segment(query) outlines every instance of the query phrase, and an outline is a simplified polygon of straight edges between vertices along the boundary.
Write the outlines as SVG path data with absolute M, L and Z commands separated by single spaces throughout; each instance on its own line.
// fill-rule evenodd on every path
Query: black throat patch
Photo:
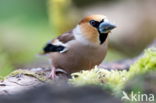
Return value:
M 107 38 L 108 37 L 108 33 L 100 33 L 100 31 L 98 29 L 99 35 L 100 44 L 103 44 Z
M 99 34 L 100 45 L 101 44 L 103 44 L 106 39 L 108 35 L 108 33 L 100 33 L 99 28 L 100 23 L 101 23 L 105 20 L 102 19 L 100 22 L 93 20 L 90 21 L 90 24 L 97 29 L 97 30 Z
M 103 34 L 99 33 L 100 44 L 103 44 L 106 39 L 107 39 L 108 33 L 101 33 Z

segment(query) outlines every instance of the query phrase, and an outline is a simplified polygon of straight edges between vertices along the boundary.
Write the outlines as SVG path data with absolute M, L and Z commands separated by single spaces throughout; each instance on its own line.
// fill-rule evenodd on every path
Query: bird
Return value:
M 94 14 L 96 15 L 92 15 L 84 17 L 73 29 L 68 32 L 64 33 L 56 38 L 51 40 L 44 46 L 43 50 L 43 54 L 48 56 L 50 61 L 51 72 L 49 76 L 49 77 L 53 79 L 56 78 L 56 71 L 57 69 L 61 69 L 67 73 L 69 74 L 83 70 L 89 70 L 98 65 L 103 61 L 106 55 L 108 46 L 109 35 L 114 28 L 116 28 L 116 25 L 110 22 L 106 16 L 99 14 Z

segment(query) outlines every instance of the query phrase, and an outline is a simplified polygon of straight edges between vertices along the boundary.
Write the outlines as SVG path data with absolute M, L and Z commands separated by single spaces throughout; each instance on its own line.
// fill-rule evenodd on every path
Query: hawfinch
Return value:
M 43 49 L 44 54 L 47 54 L 50 59 L 51 67 L 51 72 L 50 77 L 54 79 L 56 75 L 55 73 L 56 69 L 62 69 L 68 73 L 69 74 L 74 73 L 72 72 L 77 72 L 81 70 L 87 70 L 92 68 L 95 66 L 100 64 L 103 60 L 105 56 L 107 51 L 108 41 L 108 35 L 111 31 L 111 30 L 115 28 L 116 26 L 110 23 L 106 17 L 102 15 L 90 15 L 92 16 L 88 16 L 82 19 L 76 27 L 70 31 L 65 33 L 50 41 Z

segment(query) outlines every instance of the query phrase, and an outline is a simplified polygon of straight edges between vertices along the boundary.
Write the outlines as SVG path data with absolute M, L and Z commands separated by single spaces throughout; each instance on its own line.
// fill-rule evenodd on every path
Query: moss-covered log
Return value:
M 27 90 L 31 88 L 35 88 L 41 85 L 45 84 L 45 82 L 53 82 L 53 80 L 48 79 L 48 76 L 50 72 L 50 69 L 48 68 L 29 68 L 31 69 L 24 70 L 20 69 L 13 72 L 11 74 L 4 78 L 0 80 L 0 94 L 6 94 L 4 95 L 10 94 L 14 94 L 21 91 Z M 142 56 L 142 54 L 132 59 L 125 60 L 121 61 L 112 62 L 108 63 L 103 63 L 97 68 L 102 68 L 110 70 L 128 70 L 131 64 L 135 62 L 137 60 Z M 57 81 L 58 79 L 63 80 L 67 80 L 68 76 L 59 72 L 61 71 L 57 71 L 58 74 Z M 152 47 L 156 47 L 156 41 L 155 41 L 147 48 Z

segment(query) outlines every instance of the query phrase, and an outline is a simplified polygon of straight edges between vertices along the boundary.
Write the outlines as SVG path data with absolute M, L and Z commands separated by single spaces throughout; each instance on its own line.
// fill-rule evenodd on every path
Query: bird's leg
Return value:
M 56 68 L 53 66 L 51 66 L 51 72 L 49 76 L 50 79 L 55 79 L 56 77 L 56 72 L 55 74 Z

